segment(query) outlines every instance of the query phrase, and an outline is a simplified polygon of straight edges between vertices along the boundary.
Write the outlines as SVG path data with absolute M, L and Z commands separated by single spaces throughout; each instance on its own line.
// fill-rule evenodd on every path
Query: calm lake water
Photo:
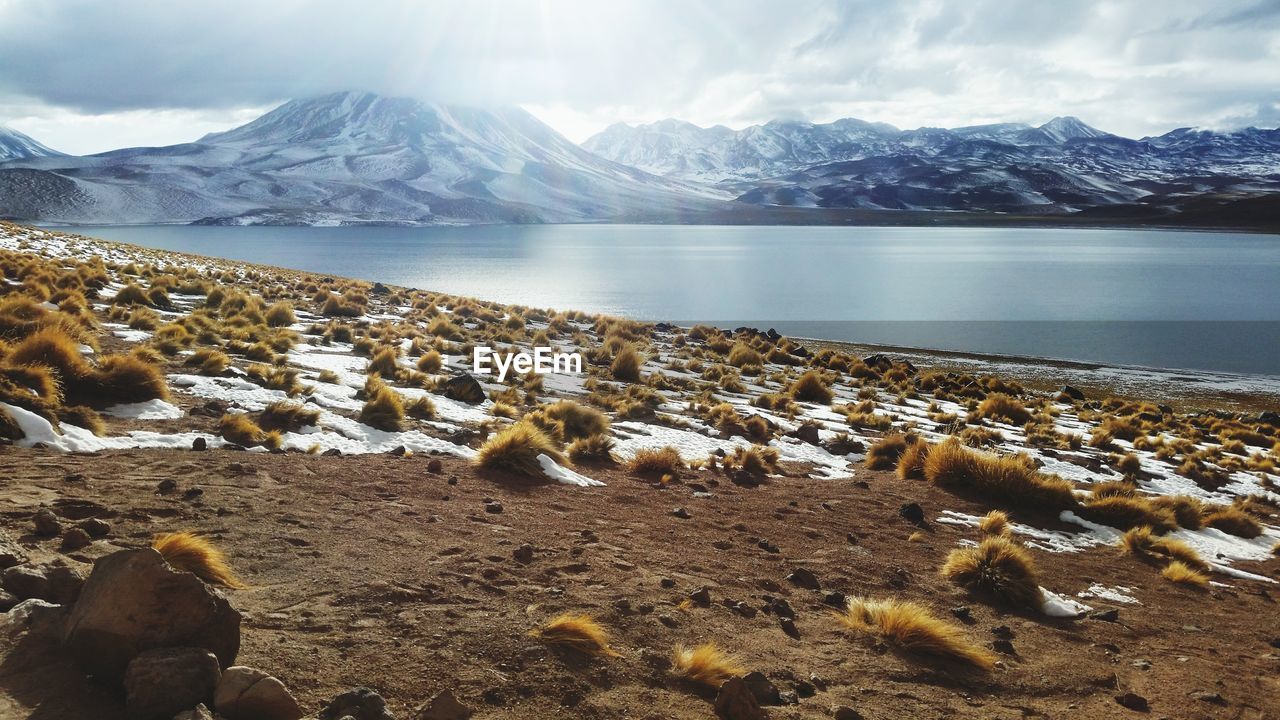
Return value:
M 553 225 L 408 228 L 193 227 L 168 226 L 76 228 L 76 232 L 148 246 L 366 279 L 526 305 L 603 312 L 641 319 L 775 327 L 784 334 L 874 343 L 1103 362 L 1280 375 L 1280 236 L 1156 230 Z

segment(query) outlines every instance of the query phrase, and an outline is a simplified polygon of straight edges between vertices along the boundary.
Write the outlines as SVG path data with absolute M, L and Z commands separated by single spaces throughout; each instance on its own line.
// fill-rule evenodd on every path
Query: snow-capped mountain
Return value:
M 579 222 L 623 217 L 660 206 L 674 213 L 721 204 L 727 197 L 723 191 L 663 178 L 600 158 L 582 149 L 522 110 L 511 108 L 490 110 L 423 103 L 415 100 L 349 92 L 290 102 L 241 127 L 171 147 L 123 149 L 92 156 L 28 158 L 0 164 L 0 216 L 78 223 L 122 222 L 289 223 Z
M 0 162 L 35 157 L 44 157 L 59 156 L 63 154 L 51 149 L 27 135 L 0 124 Z
M 1073 117 L 1057 117 L 1037 127 L 1019 123 L 905 130 L 848 118 L 825 124 L 772 122 L 735 131 L 724 127 L 706 128 L 671 120 L 633 127 L 618 123 L 586 141 L 583 146 L 607 158 L 667 177 L 710 184 L 730 191 L 741 202 L 762 206 L 1053 213 L 1139 205 L 1170 212 L 1190 198 L 1214 193 L 1233 199 L 1263 195 L 1275 197 L 1280 188 L 1280 130 L 1249 129 L 1228 133 L 1183 129 L 1153 138 L 1131 140 L 1098 130 Z

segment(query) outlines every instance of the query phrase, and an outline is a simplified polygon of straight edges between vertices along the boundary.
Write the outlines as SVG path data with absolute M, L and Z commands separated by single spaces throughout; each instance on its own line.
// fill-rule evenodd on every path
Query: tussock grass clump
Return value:
M 377 375 L 370 376 L 365 386 L 366 400 L 358 416 L 359 422 L 387 432 L 398 432 L 404 429 L 405 410 L 401 396 L 384 383 Z
M 222 376 L 231 365 L 231 359 L 225 352 L 212 348 L 202 348 L 195 351 L 184 360 L 184 365 L 196 367 L 199 374 L 209 376 Z
M 154 537 L 151 546 L 162 555 L 167 563 L 175 569 L 192 573 L 207 583 L 233 589 L 242 589 L 248 586 L 238 579 L 228 564 L 224 553 L 209 540 L 191 531 L 183 531 L 174 533 L 159 534 Z
M 135 283 L 128 283 L 118 291 L 112 299 L 112 304 L 119 305 L 146 305 L 150 304 L 147 292 Z
M 294 431 L 306 426 L 315 426 L 319 422 L 320 414 L 319 409 L 309 408 L 301 403 L 281 400 L 271 403 L 259 414 L 257 423 L 263 430 Z
M 367 371 L 371 373 L 376 373 L 386 378 L 397 378 L 401 370 L 398 363 L 399 354 L 397 349 L 393 347 L 384 347 L 374 352 L 368 364 Z
M 992 510 L 985 515 L 979 522 L 978 528 L 984 535 L 991 536 L 1006 536 L 1010 533 L 1008 516 L 1005 512 L 998 510 Z
M 526 418 L 546 430 L 556 425 L 566 441 L 609 433 L 610 423 L 606 415 L 597 409 L 585 406 L 570 400 L 562 400 L 555 403 L 541 407 Z
M 615 444 L 612 438 L 607 434 L 603 433 L 575 439 L 568 448 L 569 457 L 574 461 L 595 460 L 605 460 L 610 459 L 612 450 Z
M 1229 506 L 1211 509 L 1202 519 L 1203 526 L 1217 529 L 1225 533 L 1248 539 L 1259 537 L 1263 532 L 1262 525 L 1237 507 Z
M 418 359 L 416 365 L 419 371 L 426 373 L 434 374 L 440 372 L 443 365 L 443 359 L 440 353 L 434 349 L 426 352 Z
M 1045 511 L 1057 511 L 1074 508 L 1077 504 L 1071 483 L 1058 477 L 1039 473 L 1023 458 L 993 455 L 968 449 L 953 440 L 932 446 L 924 463 L 925 478 L 930 482 L 951 492 L 969 494 L 989 501 Z
M 1200 529 L 1203 525 L 1203 516 L 1209 512 L 1205 503 L 1194 497 L 1183 495 L 1175 496 L 1161 496 L 1150 499 L 1153 506 L 1169 510 L 1173 515 L 1177 523 L 1181 527 L 1192 530 Z
M 917 439 L 904 434 L 894 434 L 882 437 L 868 449 L 865 462 L 868 468 L 875 470 L 887 470 L 895 468 L 910 445 L 916 443 Z
M 640 448 L 626 464 L 628 471 L 634 474 L 646 476 L 678 475 L 685 465 L 678 451 L 673 446 L 666 446 L 659 448 Z
M 1147 558 L 1154 557 L 1171 560 L 1176 560 L 1187 566 L 1206 572 L 1210 567 L 1192 547 L 1177 539 L 1156 536 L 1151 527 L 1140 527 L 1131 529 L 1125 533 L 1120 542 L 1120 546 L 1123 551 L 1136 557 Z
M 821 404 L 830 404 L 834 398 L 834 394 L 823 375 L 814 369 L 806 372 L 794 381 L 788 389 L 788 393 L 797 401 L 810 402 Z
M 757 445 L 753 445 L 749 447 L 738 446 L 724 458 L 724 465 L 726 469 L 743 471 L 753 475 L 766 475 L 778 472 L 779 451 L 775 448 Z
M 572 650 L 586 655 L 616 657 L 620 655 L 609 646 L 609 635 L 606 629 L 587 613 L 564 613 L 557 616 L 539 628 L 533 630 L 530 634 L 550 644 Z
M 544 474 L 537 456 L 545 454 L 558 464 L 568 464 L 558 444 L 532 423 L 517 422 L 491 436 L 481 447 L 474 461 L 475 466 L 480 468 L 505 470 L 530 477 L 541 478 Z
M 721 650 L 715 643 L 709 642 L 691 648 L 676 645 L 672 660 L 673 672 L 686 680 L 713 688 L 717 688 L 727 680 L 745 674 L 747 669 L 738 658 Z
M 142 359 L 135 355 L 109 355 L 101 358 L 94 379 L 97 386 L 96 390 L 91 390 L 87 399 L 110 403 L 128 403 L 141 402 L 156 399 L 167 399 L 169 395 L 167 383 L 161 368 Z
M 627 345 L 616 354 L 610 366 L 611 375 L 616 379 L 626 382 L 640 382 L 641 378 L 640 370 L 645 360 L 643 356 L 632 346 Z
M 921 439 L 917 439 L 913 442 L 909 443 L 898 458 L 897 472 L 899 479 L 924 479 L 924 462 L 929 451 L 930 445 Z
M 977 547 L 958 548 L 950 553 L 940 571 L 942 576 L 957 584 L 977 592 L 989 594 L 1014 605 L 1037 608 L 1043 603 L 1037 571 L 1029 553 L 1021 546 L 1004 536 L 986 537 Z
M 1121 529 L 1148 526 L 1162 533 L 1173 529 L 1179 525 L 1172 511 L 1155 505 L 1145 498 L 1136 496 L 1110 495 L 1087 500 L 1079 510 L 1080 514 L 1088 520 Z
M 268 326 L 273 327 L 286 327 L 294 324 L 296 321 L 293 305 L 287 301 L 280 301 L 270 306 L 264 314 Z
M 727 360 L 728 364 L 738 368 L 742 368 L 748 366 L 759 366 L 763 364 L 763 358 L 759 352 L 744 343 L 739 342 L 735 344 L 729 353 Z
M 281 440 L 278 432 L 270 432 L 263 430 L 249 415 L 228 413 L 223 415 L 219 422 L 219 435 L 229 442 L 245 447 L 251 447 L 260 445 L 270 448 L 279 447 Z
M 100 415 L 93 409 L 86 406 L 79 405 L 77 406 L 65 406 L 57 409 L 56 414 L 60 423 L 65 423 L 91 431 L 94 435 L 102 436 L 105 432 L 106 426 Z
M 1141 462 L 1137 455 L 1131 453 L 1127 453 L 1115 461 L 1115 468 L 1124 475 L 1128 477 L 1139 477 L 1142 473 L 1142 469 Z
M 1003 393 L 992 393 L 981 402 L 974 414 L 976 417 L 1003 422 L 1012 425 L 1023 425 L 1031 419 L 1031 414 L 1019 399 Z
M 864 598 L 849 599 L 845 612 L 836 615 L 843 625 L 859 632 L 875 636 L 904 653 L 970 666 L 986 671 L 994 667 L 995 657 L 991 652 L 969 641 L 960 627 L 937 617 L 926 607 L 916 603 L 894 600 L 875 600 Z
M 421 420 L 430 420 L 435 418 L 437 411 L 434 403 L 428 396 L 424 395 L 412 400 L 404 406 L 405 414 L 409 417 Z
M 1172 560 L 1161 572 L 1162 577 L 1173 583 L 1187 585 L 1204 590 L 1209 588 L 1209 579 L 1207 575 L 1177 560 Z

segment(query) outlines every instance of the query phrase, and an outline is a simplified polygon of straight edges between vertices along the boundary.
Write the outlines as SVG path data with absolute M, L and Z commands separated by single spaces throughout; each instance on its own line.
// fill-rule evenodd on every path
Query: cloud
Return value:
M 1002 121 L 1042 122 L 1055 115 L 1072 114 L 1110 131 L 1137 137 L 1187 125 L 1216 126 L 1275 119 L 1280 95 L 1280 15 L 1274 2 L 1173 0 L 1157 4 L 1088 0 L 1025 3 L 1012 0 L 905 0 L 889 3 L 867 0 L 609 0 L 438 0 L 433 2 L 297 0 L 156 3 L 149 0 L 0 0 L 0 110 L 13 125 L 75 137 L 82 126 L 81 144 L 106 143 L 143 112 L 170 135 L 189 123 L 194 133 L 287 99 L 342 89 L 359 89 L 467 104 L 519 104 L 551 114 L 576 139 L 615 120 L 641 121 L 673 116 L 704 124 L 743 125 L 785 116 L 821 121 L 853 115 L 906 127 Z

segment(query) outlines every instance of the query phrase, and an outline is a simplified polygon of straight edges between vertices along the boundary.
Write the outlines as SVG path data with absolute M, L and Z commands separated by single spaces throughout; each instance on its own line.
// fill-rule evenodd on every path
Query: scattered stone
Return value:
M 1017 653 L 1011 641 L 1004 639 L 998 639 L 992 642 L 992 647 L 995 651 L 1005 655 L 1016 656 Z
M 793 638 L 798 640 L 800 635 L 792 617 L 782 617 L 780 620 L 780 626 L 784 633 Z
M 474 712 L 458 700 L 451 690 L 444 690 L 419 709 L 417 720 L 468 720 Z
M 49 581 L 42 568 L 24 565 L 7 568 L 0 576 L 0 584 L 6 590 L 21 600 L 37 599 L 48 600 L 49 590 Z
M 428 473 L 435 474 L 442 473 L 443 465 L 442 461 L 437 458 L 433 458 L 428 462 L 427 469 Z
M 820 441 L 818 426 L 813 424 L 802 424 L 796 430 L 792 431 L 789 435 L 809 444 L 818 445 Z
M 951 609 L 952 615 L 963 622 L 968 623 L 973 622 L 970 606 L 956 606 Z
M 674 579 L 665 577 L 660 580 L 660 587 L 665 589 L 669 589 L 675 587 L 676 583 Z
M 795 614 L 794 610 L 787 600 L 782 598 L 768 598 L 765 607 L 767 611 L 772 613 L 781 618 L 794 618 Z
M 1080 401 L 1084 401 L 1086 398 L 1085 394 L 1080 390 L 1070 385 L 1064 385 L 1061 389 L 1059 395 L 1068 397 L 1073 400 Z
M 335 448 L 330 448 L 321 453 L 322 456 L 331 457 L 341 456 L 343 454 L 339 448 L 333 447 Z
M 1145 659 L 1138 659 L 1131 662 L 1132 666 L 1139 670 L 1146 671 L 1151 670 L 1152 664 L 1149 660 Z
M 794 705 L 799 704 L 799 699 L 795 692 L 791 691 L 784 691 L 780 693 L 781 703 L 785 705 Z
M 229 720 L 299 720 L 304 713 L 295 699 L 279 680 L 259 670 L 244 666 L 233 666 L 226 669 L 217 685 L 214 695 L 215 711 Z
M 206 451 L 208 446 L 206 438 L 202 437 L 196 437 L 192 442 L 191 450 L 196 451 Z
M 759 671 L 752 671 L 741 678 L 756 700 L 763 705 L 780 705 L 779 691 L 775 684 Z
M 137 720 L 166 720 L 183 711 L 212 700 L 221 674 L 217 658 L 213 654 L 202 648 L 179 647 L 153 649 L 141 653 L 129 663 L 124 680 L 126 703 L 130 718 Z
M 1093 619 L 1106 622 L 1118 622 L 1119 610 L 1114 608 L 1103 610 L 1094 612 L 1091 616 Z
M 173 716 L 172 720 L 215 720 L 214 716 L 205 704 L 201 703 L 193 709 L 178 713 Z
M 709 607 L 712 601 L 710 590 L 706 587 L 703 587 L 687 596 L 693 603 L 701 607 Z
M 992 634 L 1001 639 L 1010 640 L 1015 636 L 1013 630 L 1006 625 L 1001 625 L 991 629 Z
M 834 608 L 843 609 L 847 607 L 848 603 L 848 598 L 844 593 L 837 591 L 830 591 L 824 596 L 823 603 Z
M 804 698 L 812 697 L 817 694 L 817 689 L 815 685 L 805 680 L 798 680 L 793 686 L 794 691 L 799 697 Z
M 64 645 L 88 673 L 107 679 L 121 680 L 130 661 L 142 651 L 158 647 L 187 646 L 207 649 L 217 657 L 222 668 L 231 665 L 239 650 L 241 617 L 221 594 L 208 587 L 192 573 L 173 570 L 156 550 L 145 548 L 118 551 L 97 560 L 67 621 Z
M 19 603 L 20 599 L 6 590 L 0 589 L 0 613 L 7 612 Z
M 161 494 L 167 494 L 173 492 L 177 486 L 177 481 L 171 478 L 166 478 L 158 483 L 157 492 Z
M 27 562 L 28 560 L 28 555 L 9 535 L 0 529 L 0 569 L 4 569 Z
M 399 445 L 388 452 L 393 456 L 400 457 L 405 456 L 408 451 L 407 447 L 403 445 Z
M 87 531 L 80 527 L 71 527 L 63 534 L 61 548 L 64 551 L 74 551 L 83 548 L 91 543 L 92 539 Z
M 532 562 L 534 555 L 534 547 L 528 543 L 523 543 L 513 551 L 513 558 L 518 562 L 525 564 Z
M 470 404 L 478 404 L 484 402 L 486 396 L 482 386 L 474 377 L 464 372 L 447 380 L 440 389 L 445 396 L 451 399 Z
M 742 678 L 734 677 L 722 683 L 717 694 L 714 707 L 717 716 L 723 720 L 763 720 L 767 717 L 749 688 Z
M 683 507 L 677 507 L 670 513 L 674 516 L 681 519 L 689 519 L 691 515 L 688 510 Z
M 44 570 L 48 581 L 48 600 L 61 605 L 70 606 L 77 600 L 85 582 L 83 575 L 77 570 L 71 567 L 63 565 L 55 565 Z
M 833 709 L 833 716 L 835 720 L 865 720 L 864 716 L 852 707 L 846 706 L 838 706 Z
M 489 500 L 484 503 L 485 512 L 492 514 L 499 514 L 503 512 L 504 508 L 502 504 L 495 500 Z
M 924 520 L 924 512 L 922 508 L 918 503 L 913 502 L 911 503 L 903 504 L 898 511 L 900 516 L 913 524 L 920 525 Z
M 1115 701 L 1122 706 L 1128 709 L 1141 712 L 1147 712 L 1149 708 L 1148 700 L 1144 697 L 1132 692 L 1127 692 L 1115 696 Z
M 42 508 L 37 511 L 33 517 L 33 523 L 35 534 L 44 537 L 53 537 L 59 535 L 62 530 L 62 526 L 61 522 L 55 514 L 50 510 L 46 508 Z
M 820 582 L 816 575 L 811 571 L 805 568 L 796 568 L 787 576 L 787 580 L 799 587 L 807 589 L 816 590 L 820 588 Z
M 1217 705 L 1227 705 L 1226 699 L 1220 693 L 1208 691 L 1195 691 L 1189 695 L 1194 699 L 1204 702 Z
M 111 524 L 105 521 L 97 518 L 89 518 L 78 523 L 78 527 L 82 529 L 92 538 L 101 538 L 107 536 L 111 530 Z

